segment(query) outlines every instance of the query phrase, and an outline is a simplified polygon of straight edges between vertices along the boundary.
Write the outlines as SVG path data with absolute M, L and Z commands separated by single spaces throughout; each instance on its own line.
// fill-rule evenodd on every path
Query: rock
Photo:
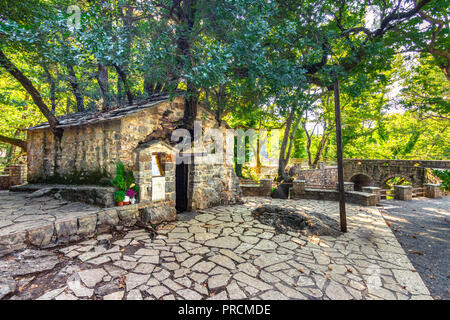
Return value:
M 65 240 L 69 239 L 70 236 L 78 234 L 77 233 L 78 223 L 76 218 L 70 217 L 69 217 L 55 221 L 55 227 L 58 240 Z
M 280 199 L 288 199 L 289 197 L 289 184 L 282 183 L 271 193 L 271 197 L 273 198 Z
M 201 295 L 194 291 L 189 289 L 184 289 L 177 292 L 177 293 L 185 299 L 188 300 L 199 300 L 202 298 Z
M 215 255 L 208 259 L 217 264 L 229 269 L 235 269 L 235 263 L 228 257 L 221 255 Z
M 239 272 L 234 275 L 234 279 L 238 281 L 242 282 L 256 289 L 261 290 L 267 290 L 272 289 L 272 287 L 262 281 L 252 277 L 242 272 Z
M 70 290 L 78 297 L 88 297 L 88 298 L 92 296 L 95 290 L 87 288 L 83 286 L 80 280 L 74 280 L 72 281 L 68 281 L 67 284 Z
M 12 293 L 16 290 L 16 285 L 14 279 L 10 276 L 1 276 L 0 274 L 0 299 Z
M 53 190 L 53 188 L 42 188 L 42 189 L 35 191 L 32 193 L 28 195 L 26 195 L 26 197 L 31 199 L 32 198 L 36 198 L 45 196 L 50 194 Z
M 238 266 L 238 270 L 239 270 L 246 273 L 251 276 L 256 276 L 258 272 L 258 269 L 250 263 L 246 262 L 248 263 L 243 263 L 239 265 Z
M 258 250 L 273 250 L 277 248 L 277 244 L 269 240 L 264 239 L 260 241 L 253 249 Z
M 36 299 L 37 300 L 51 300 L 62 293 L 67 287 L 65 286 L 63 287 L 49 291 L 44 294 Z
M 160 206 L 158 207 L 148 207 L 141 210 L 140 211 L 140 217 L 141 221 L 145 223 L 158 224 L 162 222 L 169 221 L 174 221 L 176 218 L 176 210 L 174 207 L 168 206 Z
M 229 278 L 230 280 L 231 275 L 229 274 L 222 274 L 214 276 L 213 276 L 208 279 L 208 287 L 211 289 L 215 289 L 219 287 L 223 287 L 223 286 L 227 285 Z
M 135 290 L 131 290 L 127 295 L 127 300 L 143 300 L 142 294 L 141 294 L 140 290 L 134 289 Z
M 89 215 L 78 218 L 78 234 L 83 235 L 91 235 L 95 233 L 97 222 L 97 215 L 95 214 L 91 214 L 93 215 Z
M 239 246 L 240 242 L 236 237 L 232 237 L 229 236 L 225 237 L 221 237 L 216 239 L 210 240 L 205 243 L 206 246 L 229 249 L 233 249 Z
M 334 282 L 330 282 L 325 292 L 328 297 L 332 300 L 348 300 L 353 299 L 353 297 L 345 291 L 343 286 L 339 284 Z
M 94 290 L 96 295 L 101 296 L 105 296 L 113 292 L 120 290 L 120 278 L 117 278 L 105 283 L 104 285 L 97 286 Z
M 48 223 L 46 224 L 41 225 L 43 226 L 36 227 L 32 229 L 28 232 L 28 239 L 31 244 L 35 246 L 42 247 L 47 245 L 51 242 L 54 232 L 54 228 L 53 223 Z
M 271 290 L 270 290 L 261 295 L 261 298 L 264 300 L 288 300 L 288 298 L 280 292 L 279 291 Z
M 61 294 L 56 297 L 55 296 L 55 300 L 78 300 L 78 298 L 71 294 L 61 293 L 63 294 Z
M 254 264 L 262 268 L 288 260 L 292 257 L 288 255 L 282 255 L 274 253 L 269 253 L 271 254 L 264 254 L 255 259 Z
M 147 282 L 150 277 L 150 275 L 144 275 L 138 274 L 130 273 L 126 275 L 126 285 L 127 291 L 129 291 Z
M 99 268 L 100 269 L 90 269 L 78 272 L 79 275 L 84 284 L 89 287 L 92 288 L 100 282 L 102 281 L 103 277 L 107 275 L 107 274 L 104 270 Z
M 54 253 L 46 251 L 27 249 L 21 252 L 18 252 L 13 255 L 14 259 L 8 260 L 0 260 L 0 273 L 7 273 L 11 276 L 15 276 L 31 274 L 45 271 L 53 269 L 59 262 L 58 257 Z
M 118 291 L 107 295 L 103 297 L 103 300 L 122 300 L 122 299 L 124 295 L 124 291 Z
M 340 235 L 338 222 L 337 221 L 322 213 L 314 212 L 308 214 L 294 209 L 280 207 L 275 205 L 263 204 L 252 211 L 252 216 L 256 218 L 258 221 L 266 225 L 274 227 L 277 232 L 280 233 L 286 234 L 290 232 L 300 232 L 305 235 L 339 236 Z
M 167 294 L 171 292 L 164 286 L 156 286 L 146 290 L 148 294 L 152 295 L 157 299 L 158 299 Z
M 215 267 L 215 263 L 203 261 L 196 264 L 196 265 L 192 267 L 192 270 L 195 271 L 204 273 L 208 273 L 209 271 Z
M 246 298 L 247 297 L 246 295 L 239 287 L 236 283 L 237 282 L 232 282 L 231 284 L 227 286 L 227 291 L 230 298 L 230 299 L 235 300 L 241 300 Z
M 413 294 L 424 295 L 430 295 L 428 290 L 421 279 L 420 275 L 416 272 L 409 270 L 400 270 L 392 269 L 395 278 L 401 286 L 405 286 L 407 290 Z
M 116 209 L 107 209 L 97 213 L 98 219 L 97 224 L 98 232 L 103 232 L 108 231 L 111 227 L 115 226 L 119 223 L 119 219 L 118 214 Z
M 131 205 L 120 207 L 117 210 L 118 215 L 120 222 L 120 224 L 129 227 L 134 225 L 137 221 L 138 215 L 138 211 L 137 204 L 133 205 Z

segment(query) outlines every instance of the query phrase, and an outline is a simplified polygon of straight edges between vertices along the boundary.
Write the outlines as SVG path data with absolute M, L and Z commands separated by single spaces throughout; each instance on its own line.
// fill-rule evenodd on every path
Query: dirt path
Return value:
M 411 201 L 405 201 L 387 200 L 383 201 L 380 210 L 407 254 L 412 263 L 419 273 L 430 291 L 434 299 L 450 300 L 450 196 L 439 199 L 416 198 Z

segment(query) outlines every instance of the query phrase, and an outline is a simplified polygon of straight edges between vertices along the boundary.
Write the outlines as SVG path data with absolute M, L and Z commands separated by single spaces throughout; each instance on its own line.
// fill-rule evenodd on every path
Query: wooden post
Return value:
M 343 170 L 343 150 L 342 141 L 341 120 L 340 99 L 339 86 L 339 82 L 337 77 L 334 84 L 334 93 L 335 111 L 336 133 L 337 154 L 338 174 L 339 205 L 340 217 L 340 224 L 342 232 L 347 232 L 346 212 L 345 201 L 344 179 Z

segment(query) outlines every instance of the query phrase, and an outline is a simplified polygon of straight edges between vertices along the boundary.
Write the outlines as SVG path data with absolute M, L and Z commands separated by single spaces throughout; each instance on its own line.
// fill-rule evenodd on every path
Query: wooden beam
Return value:
M 341 232 L 347 232 L 346 210 L 345 201 L 344 179 L 343 166 L 343 150 L 342 141 L 341 118 L 340 101 L 339 82 L 337 78 L 336 79 L 334 85 L 335 116 L 336 128 L 337 159 L 338 169 L 339 202 L 340 220 Z

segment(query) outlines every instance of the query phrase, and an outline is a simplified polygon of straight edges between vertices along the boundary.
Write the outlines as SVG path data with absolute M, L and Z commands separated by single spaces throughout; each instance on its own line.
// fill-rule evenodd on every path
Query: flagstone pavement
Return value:
M 36 262 L 46 258 L 48 263 L 38 272 L 24 267 L 14 273 L 12 266 L 33 251 L 20 252 L 0 258 L 0 297 L 3 289 L 3 299 L 102 299 L 106 300 L 203 299 L 423 299 L 431 299 L 429 292 L 377 208 L 347 204 L 348 232 L 337 237 L 325 236 L 308 237 L 296 233 L 276 234 L 274 227 L 261 224 L 251 216 L 251 210 L 260 203 L 269 203 L 302 211 L 324 213 L 338 221 L 338 202 L 306 200 L 281 200 L 266 198 L 247 198 L 242 205 L 216 207 L 187 215 L 179 215 L 179 220 L 159 227 L 157 237 L 152 240 L 145 229 L 126 229 L 119 233 L 100 235 L 93 239 L 54 249 L 40 250 Z

